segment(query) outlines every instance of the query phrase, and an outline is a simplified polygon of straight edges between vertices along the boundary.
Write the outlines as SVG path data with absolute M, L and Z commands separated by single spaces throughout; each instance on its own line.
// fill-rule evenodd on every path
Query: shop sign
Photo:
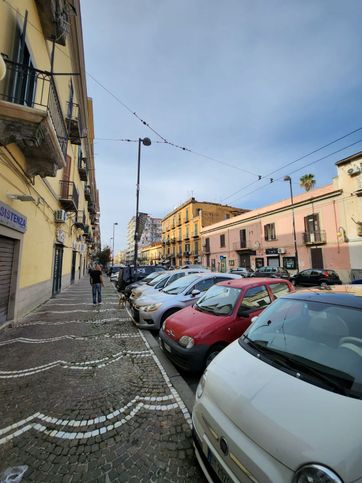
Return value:
M 296 269 L 296 257 L 283 257 L 283 267 L 287 269 Z
M 20 232 L 24 233 L 27 228 L 27 218 L 12 208 L 8 205 L 0 201 L 0 224 L 8 227 Z
M 56 241 L 62 244 L 64 244 L 65 240 L 65 232 L 62 230 L 58 229 L 57 231 L 56 229 Z
M 265 251 L 266 255 L 278 255 L 278 248 L 267 248 Z

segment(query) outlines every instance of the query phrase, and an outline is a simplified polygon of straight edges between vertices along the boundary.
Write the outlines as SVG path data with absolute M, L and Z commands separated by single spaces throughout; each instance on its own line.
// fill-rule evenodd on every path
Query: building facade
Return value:
M 0 271 L 0 326 L 21 316 L 84 276 L 93 253 L 100 245 L 99 218 L 99 195 L 96 187 L 93 146 L 94 135 L 92 102 L 87 95 L 80 8 L 79 1 L 14 0 L 0 3 L 0 51 L 5 59 L 6 71 L 0 84 L 0 262 L 4 269 Z
M 161 242 L 161 219 L 152 217 L 146 213 L 139 213 L 138 242 L 138 247 L 139 253 L 141 253 L 141 249 L 151 244 Z M 132 263 L 134 259 L 134 246 L 135 228 L 136 222 L 135 216 L 131 218 L 128 224 L 127 247 L 127 259 L 128 263 Z
M 156 265 L 161 263 L 163 251 L 163 247 L 162 243 L 153 243 L 152 245 L 146 246 L 141 249 L 141 263 L 143 264 L 152 265 Z
M 163 263 L 178 267 L 188 264 L 200 264 L 202 255 L 201 246 L 201 229 L 222 220 L 229 219 L 247 211 L 242 209 L 210 202 L 198 202 L 193 197 L 184 203 L 165 216 L 162 220 Z
M 207 227 L 202 230 L 203 264 L 214 270 L 226 271 L 237 266 L 256 268 L 267 265 L 285 267 L 292 273 L 309 268 L 322 268 L 335 269 L 346 283 L 362 274 L 362 214 L 361 153 L 337 162 L 337 176 L 330 185 L 295 196 L 292 204 L 289 198 Z M 295 248 L 293 226 L 293 215 L 295 222 L 295 238 L 297 254 Z

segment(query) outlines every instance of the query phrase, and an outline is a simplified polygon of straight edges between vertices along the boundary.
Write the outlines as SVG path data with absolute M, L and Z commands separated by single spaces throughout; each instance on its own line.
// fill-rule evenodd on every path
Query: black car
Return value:
M 153 265 L 143 265 L 141 266 L 137 266 L 137 270 L 135 274 L 134 266 L 127 266 L 123 267 L 119 270 L 118 279 L 116 284 L 118 291 L 123 291 L 127 285 L 134 282 L 142 280 L 148 275 L 156 271 L 161 272 L 159 271 L 164 271 L 164 268 L 159 266 Z
M 339 277 L 337 273 L 333 270 L 325 269 L 312 269 L 304 270 L 298 273 L 291 278 L 291 282 L 295 285 L 314 286 L 318 286 L 323 284 L 330 285 L 338 285 L 343 284 Z
M 254 277 L 260 277 L 277 278 L 281 278 L 289 280 L 291 278 L 289 273 L 286 269 L 282 267 L 265 266 L 257 269 L 256 270 L 251 276 Z

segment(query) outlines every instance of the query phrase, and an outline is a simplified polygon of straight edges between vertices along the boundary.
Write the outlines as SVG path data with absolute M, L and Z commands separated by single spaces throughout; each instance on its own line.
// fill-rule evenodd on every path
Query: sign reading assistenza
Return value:
M 6 204 L 0 201 L 0 224 L 8 227 L 20 232 L 25 233 L 27 226 L 27 218 Z

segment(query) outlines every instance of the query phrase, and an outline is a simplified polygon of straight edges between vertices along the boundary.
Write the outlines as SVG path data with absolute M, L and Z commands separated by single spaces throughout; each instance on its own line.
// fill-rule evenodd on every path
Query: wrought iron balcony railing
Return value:
M 77 211 L 78 207 L 79 199 L 79 194 L 74 182 L 70 181 L 66 181 L 62 180 L 64 181 L 60 181 L 60 202 L 63 208 L 67 211 Z
M 326 237 L 326 231 L 324 230 L 319 230 L 321 231 L 305 232 L 304 233 L 304 242 L 306 245 L 313 244 L 323 244 L 327 242 Z

